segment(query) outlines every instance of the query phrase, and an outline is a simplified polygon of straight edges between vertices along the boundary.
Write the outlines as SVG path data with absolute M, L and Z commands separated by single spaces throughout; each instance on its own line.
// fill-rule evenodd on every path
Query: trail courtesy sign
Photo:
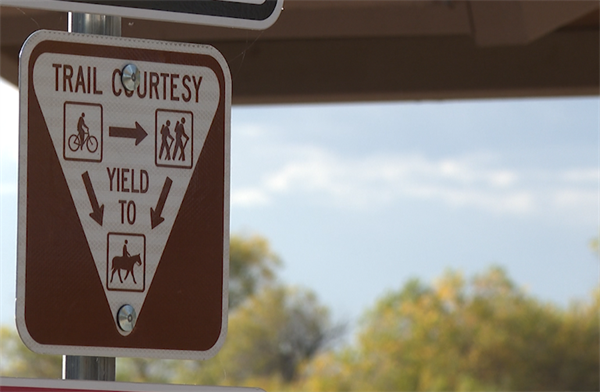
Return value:
M 36 352 L 96 356 L 143 356 L 165 358 L 209 358 L 218 351 L 226 335 L 229 225 L 230 74 L 224 58 L 213 48 L 207 46 L 41 31 L 31 35 L 22 49 L 20 67 L 20 142 L 17 295 L 17 326 L 24 343 Z

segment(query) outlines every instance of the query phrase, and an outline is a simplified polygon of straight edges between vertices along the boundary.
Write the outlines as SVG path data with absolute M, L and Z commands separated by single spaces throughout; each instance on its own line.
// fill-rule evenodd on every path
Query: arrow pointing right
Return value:
M 150 210 L 151 224 L 151 228 L 153 229 L 164 221 L 164 219 L 161 215 L 169 192 L 172 184 L 172 180 L 168 177 L 166 177 L 155 211 L 152 207 Z
M 136 139 L 135 145 L 137 146 L 148 134 L 136 120 L 135 124 L 135 128 L 117 127 L 109 127 L 109 136 L 114 137 L 127 138 Z

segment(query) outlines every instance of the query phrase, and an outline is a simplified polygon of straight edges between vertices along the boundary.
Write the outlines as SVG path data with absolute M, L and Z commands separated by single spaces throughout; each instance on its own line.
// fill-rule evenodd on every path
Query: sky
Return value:
M 589 242 L 598 235 L 599 211 L 599 160 L 600 99 L 596 97 L 441 101 L 233 107 L 232 113 L 230 226 L 232 234 L 263 235 L 285 263 L 278 273 L 285 283 L 314 290 L 336 319 L 353 324 L 381 295 L 400 288 L 410 277 L 432 282 L 450 268 L 469 276 L 484 272 L 492 265 L 502 266 L 516 283 L 538 299 L 564 306 L 575 300 L 585 300 L 599 281 L 599 259 L 589 248 Z M 0 324 L 14 325 L 18 159 L 18 91 L 1 79 L 0 84 L 0 272 Z

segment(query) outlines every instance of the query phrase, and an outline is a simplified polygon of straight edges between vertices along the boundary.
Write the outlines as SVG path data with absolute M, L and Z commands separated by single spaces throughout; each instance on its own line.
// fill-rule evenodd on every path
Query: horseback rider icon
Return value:
M 126 239 L 125 241 L 124 239 L 123 252 L 122 256 L 125 257 L 130 257 L 130 255 L 127 249 L 128 240 Z
M 122 256 L 117 256 L 113 257 L 112 261 L 111 270 L 111 276 L 110 283 L 112 283 L 115 273 L 115 271 L 118 275 L 120 282 L 123 283 L 123 279 L 121 275 L 121 270 L 127 271 L 124 280 L 128 280 L 127 279 L 130 274 L 133 280 L 134 284 L 137 284 L 134 273 L 134 265 L 142 265 L 140 254 L 137 254 L 133 256 L 130 255 L 127 248 L 128 241 L 125 238 L 123 248 L 123 252 Z

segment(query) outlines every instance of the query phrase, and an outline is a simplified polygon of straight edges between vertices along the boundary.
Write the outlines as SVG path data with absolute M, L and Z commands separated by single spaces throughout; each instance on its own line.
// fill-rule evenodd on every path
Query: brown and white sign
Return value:
M 20 67 L 20 160 L 17 291 L 17 325 L 24 343 L 34 351 L 45 353 L 102 356 L 144 356 L 166 358 L 208 358 L 216 354 L 226 335 L 229 223 L 229 158 L 231 81 L 228 66 L 218 51 L 207 46 L 41 31 L 30 36 L 22 49 Z

